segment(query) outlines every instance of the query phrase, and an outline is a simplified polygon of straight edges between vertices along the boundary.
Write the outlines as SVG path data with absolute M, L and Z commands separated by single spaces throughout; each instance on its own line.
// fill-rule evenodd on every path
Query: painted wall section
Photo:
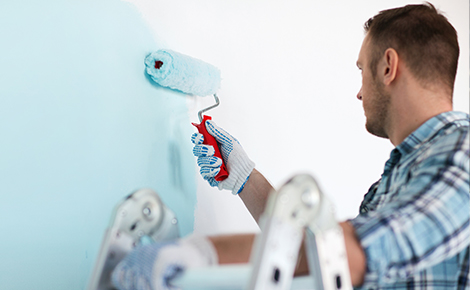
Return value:
M 85 1 L 32 1 L 3 1 L 0 5 L 0 224 L 0 289 L 58 289 L 84 289 L 91 270 L 112 209 L 119 200 L 136 189 L 146 187 L 155 188 L 166 204 L 179 216 L 181 234 L 192 233 L 196 198 L 195 160 L 192 155 L 190 137 L 193 129 L 187 116 L 186 96 L 152 84 L 144 75 L 144 59 L 147 54 L 160 48 L 133 5 L 125 2 L 101 0 Z

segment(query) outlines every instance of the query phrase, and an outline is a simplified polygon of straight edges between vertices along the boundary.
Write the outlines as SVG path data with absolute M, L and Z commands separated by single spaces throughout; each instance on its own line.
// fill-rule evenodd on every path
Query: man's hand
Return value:
M 221 158 L 214 157 L 214 150 L 212 146 L 203 144 L 204 138 L 202 134 L 194 133 L 191 139 L 194 144 L 193 153 L 198 159 L 198 165 L 201 167 L 200 172 L 204 179 L 208 181 L 211 186 L 217 187 L 221 190 L 224 189 L 231 190 L 233 194 L 237 194 L 241 192 L 244 186 L 255 166 L 254 162 L 250 160 L 237 139 L 236 139 L 224 130 L 216 125 L 213 121 L 207 120 L 205 124 L 209 134 L 213 135 L 218 143 L 221 153 L 229 174 L 228 178 L 219 182 L 214 179 L 220 170 L 222 162 Z
M 134 250 L 122 261 L 117 266 L 114 270 L 112 276 L 113 285 L 120 290 L 144 290 L 170 289 L 171 285 L 171 279 L 187 268 L 209 266 L 218 264 L 218 258 L 217 253 L 213 245 L 207 238 L 193 236 L 184 239 L 161 243 L 157 243 L 139 247 Z

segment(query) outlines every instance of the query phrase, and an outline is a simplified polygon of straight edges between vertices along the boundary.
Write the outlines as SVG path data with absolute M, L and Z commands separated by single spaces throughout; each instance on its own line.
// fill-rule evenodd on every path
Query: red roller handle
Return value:
M 219 173 L 215 176 L 215 180 L 217 181 L 221 181 L 225 180 L 228 176 L 228 173 L 224 162 L 222 157 L 216 140 L 207 130 L 204 124 L 205 124 L 206 120 L 211 120 L 211 117 L 209 116 L 204 115 L 203 118 L 202 122 L 200 124 L 192 123 L 204 137 L 204 141 L 203 144 L 209 145 L 213 146 L 215 151 L 214 156 L 220 158 L 222 161 L 222 165 L 221 165 Z

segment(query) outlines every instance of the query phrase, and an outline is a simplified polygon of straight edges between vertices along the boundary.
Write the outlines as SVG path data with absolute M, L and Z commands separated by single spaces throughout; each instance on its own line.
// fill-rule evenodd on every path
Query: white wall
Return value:
M 357 214 L 359 204 L 371 183 L 379 178 L 392 146 L 389 141 L 370 136 L 364 128 L 365 120 L 361 103 L 355 98 L 361 83 L 360 74 L 355 65 L 363 37 L 363 23 L 381 10 L 422 1 L 374 1 L 370 0 L 348 1 L 254 1 L 180 0 L 172 1 L 132 0 L 153 30 L 161 48 L 169 48 L 206 61 L 220 68 L 222 72 L 221 106 L 210 113 L 218 124 L 238 138 L 261 172 L 276 186 L 295 173 L 308 172 L 316 176 L 324 190 L 336 203 L 339 219 L 351 218 Z M 211 188 L 199 177 L 198 184 L 198 204 L 195 215 L 195 232 L 207 234 L 257 231 L 257 227 L 238 198 Z M 469 0 L 434 0 L 433 4 L 444 12 L 459 33 L 461 52 L 454 99 L 456 110 L 469 111 Z M 188 99 L 190 119 L 196 121 L 199 109 L 212 103 L 212 99 Z

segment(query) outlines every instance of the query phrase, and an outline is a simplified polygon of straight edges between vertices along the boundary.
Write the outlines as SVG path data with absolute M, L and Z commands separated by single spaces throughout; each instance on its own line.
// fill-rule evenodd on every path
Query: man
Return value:
M 354 219 L 341 223 L 344 233 L 352 284 L 363 289 L 469 289 L 470 220 L 469 199 L 469 118 L 467 114 L 452 111 L 452 96 L 459 52 L 456 32 L 449 22 L 431 4 L 407 6 L 383 11 L 365 23 L 366 34 L 356 63 L 362 74 L 362 86 L 357 96 L 362 102 L 366 118 L 366 129 L 373 135 L 389 139 L 396 148 L 392 151 L 380 180 L 371 186 L 360 207 L 360 214 Z M 157 244 L 137 249 L 118 266 L 113 275 L 113 281 L 119 289 L 165 289 L 169 287 L 169 279 L 184 268 L 227 263 L 246 263 L 249 257 L 254 235 L 235 235 L 204 238 L 194 236 L 167 244 Z M 214 176 L 218 173 L 221 160 L 212 156 L 214 148 L 202 144 L 202 136 L 197 133 L 193 135 L 194 151 L 203 176 L 210 184 L 239 195 L 257 221 L 264 208 L 267 197 L 272 187 L 256 169 L 236 139 L 209 120 L 206 125 L 209 132 L 216 137 L 230 175 L 227 180 L 216 182 Z M 306 259 L 300 259 L 295 275 L 309 274 Z

